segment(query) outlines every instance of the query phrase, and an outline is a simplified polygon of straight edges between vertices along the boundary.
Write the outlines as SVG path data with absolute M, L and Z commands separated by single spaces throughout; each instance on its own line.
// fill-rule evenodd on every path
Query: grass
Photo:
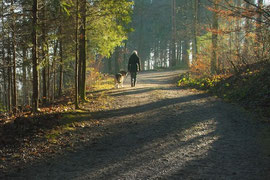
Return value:
M 223 99 L 227 101 L 237 103 L 241 105 L 247 109 L 254 111 L 264 117 L 270 118 L 270 63 L 259 66 L 248 68 L 249 67 L 244 68 L 241 72 L 237 74 L 223 75 L 213 75 L 215 76 L 207 75 L 196 75 L 190 72 L 181 75 L 178 82 L 178 86 L 184 87 L 193 88 L 206 91 Z

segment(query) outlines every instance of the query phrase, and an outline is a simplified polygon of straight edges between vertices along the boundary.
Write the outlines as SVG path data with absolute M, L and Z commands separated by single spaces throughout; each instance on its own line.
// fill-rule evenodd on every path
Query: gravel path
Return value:
M 111 90 L 108 95 L 114 98 L 113 107 L 108 111 L 92 113 L 92 118 L 99 121 L 103 124 L 89 131 L 90 140 L 75 152 L 70 152 L 50 160 L 33 165 L 9 177 L 8 179 L 133 179 L 243 179 L 270 179 L 270 131 L 269 124 L 260 122 L 238 106 L 226 103 L 205 93 L 177 88 L 172 82 L 181 71 L 174 71 L 170 72 L 155 72 L 141 73 L 138 78 L 138 85 L 134 88 L 129 87 L 129 77 L 125 84 L 125 88 Z M 94 138 L 95 133 L 100 135 Z

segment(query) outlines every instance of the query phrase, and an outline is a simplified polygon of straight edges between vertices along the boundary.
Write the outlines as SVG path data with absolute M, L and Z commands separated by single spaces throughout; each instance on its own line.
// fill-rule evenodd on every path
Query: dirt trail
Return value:
M 201 92 L 194 92 L 177 88 L 172 82 L 181 71 L 155 72 L 141 73 L 138 78 L 138 85 L 134 88 L 129 87 L 130 78 L 125 83 L 126 87 L 110 91 L 109 95 L 114 98 L 113 108 L 103 112 L 92 112 L 92 118 L 101 121 L 102 125 L 89 130 L 89 142 L 85 144 L 76 152 L 71 152 L 52 159 L 47 162 L 41 162 L 11 176 L 8 179 L 138 179 L 270 179 L 270 153 L 269 124 L 264 124 L 251 118 L 249 114 L 237 106 L 225 103 L 218 99 Z

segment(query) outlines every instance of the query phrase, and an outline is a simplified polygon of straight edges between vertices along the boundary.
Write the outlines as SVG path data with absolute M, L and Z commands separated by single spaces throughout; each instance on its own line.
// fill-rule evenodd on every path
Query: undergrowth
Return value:
M 270 64 L 266 62 L 266 64 L 258 66 L 251 66 L 243 68 L 241 72 L 233 74 L 211 75 L 205 75 L 197 74 L 190 72 L 180 75 L 180 78 L 178 82 L 178 86 L 198 89 L 199 90 L 204 90 L 225 100 L 230 102 L 234 102 L 239 104 L 250 110 L 253 110 L 265 117 L 270 117 Z

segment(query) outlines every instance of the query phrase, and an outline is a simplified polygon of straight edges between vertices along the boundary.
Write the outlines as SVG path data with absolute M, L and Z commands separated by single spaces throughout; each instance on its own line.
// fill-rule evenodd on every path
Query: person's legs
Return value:
M 136 80 L 137 72 L 135 72 L 134 75 L 134 81 L 133 86 L 137 85 L 136 84 Z
M 134 72 L 131 72 L 131 87 L 135 86 L 134 85 Z
M 137 72 L 131 72 L 131 87 L 134 87 L 136 83 L 136 78 Z

